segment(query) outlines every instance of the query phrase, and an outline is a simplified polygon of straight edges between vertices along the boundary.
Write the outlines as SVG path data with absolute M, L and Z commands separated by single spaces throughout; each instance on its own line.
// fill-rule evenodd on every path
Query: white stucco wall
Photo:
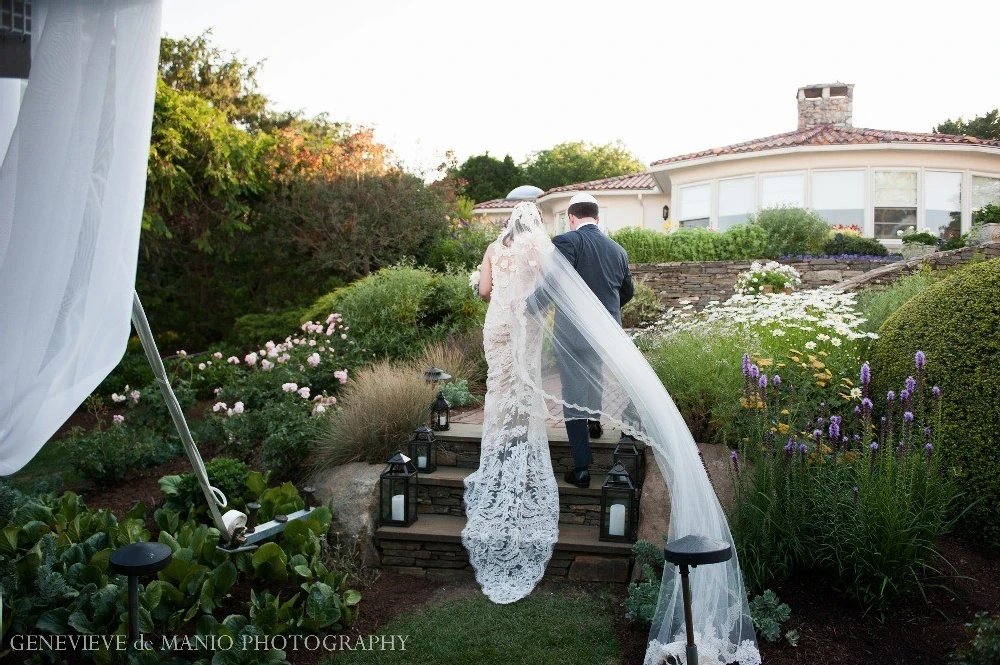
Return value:
M 669 197 L 657 192 L 620 191 L 616 192 L 591 191 L 602 211 L 600 224 L 605 231 L 610 233 L 629 226 L 636 226 L 663 231 L 662 207 L 669 202 Z M 562 192 L 541 198 L 538 202 L 543 214 L 543 220 L 549 233 L 554 235 L 569 229 L 559 228 L 559 221 L 567 209 L 571 197 L 580 192 Z

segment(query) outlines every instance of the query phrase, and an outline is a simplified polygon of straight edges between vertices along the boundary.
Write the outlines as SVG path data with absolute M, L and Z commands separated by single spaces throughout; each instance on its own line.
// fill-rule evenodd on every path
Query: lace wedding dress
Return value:
M 514 340 L 523 340 L 526 347 L 518 349 L 518 356 L 535 359 L 533 366 L 526 367 L 540 380 L 540 331 L 528 335 L 520 334 L 528 295 L 534 288 L 534 273 L 529 267 L 530 256 L 519 244 L 509 247 L 497 241 L 491 259 L 493 286 L 483 331 L 484 347 L 488 368 L 480 467 L 465 480 L 465 500 L 467 523 L 462 533 L 462 540 L 484 593 L 495 603 L 511 603 L 529 594 L 543 575 L 558 536 L 559 502 L 558 488 L 551 464 L 545 427 L 547 413 L 541 396 L 515 374 Z
M 658 377 L 635 345 L 545 233 L 537 207 L 528 201 L 517 204 L 506 227 L 493 246 L 491 300 L 484 327 L 484 347 L 489 366 L 480 467 L 466 479 L 465 500 L 468 521 L 461 537 L 484 593 L 497 603 L 511 603 L 528 594 L 542 577 L 558 536 L 558 491 L 548 451 L 545 422 L 590 417 L 634 436 L 650 450 L 670 494 L 668 542 L 692 533 L 733 543 L 728 524 L 689 429 Z M 736 552 L 728 562 L 697 567 L 691 576 L 691 613 L 700 663 L 757 665 L 761 662 Z M 643 665 L 686 661 L 683 596 L 676 566 L 665 565 Z M 574 394 L 589 403 L 567 403 L 560 382 L 559 363 L 573 363 Z M 579 339 L 593 352 L 580 353 Z

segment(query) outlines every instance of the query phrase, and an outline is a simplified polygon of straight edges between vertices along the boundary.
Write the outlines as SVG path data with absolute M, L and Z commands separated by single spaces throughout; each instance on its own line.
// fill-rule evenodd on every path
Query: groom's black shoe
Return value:
M 588 488 L 590 484 L 590 477 L 589 470 L 585 469 L 580 471 L 572 470 L 565 472 L 564 478 L 566 482 L 581 488 Z
M 601 422 L 598 420 L 588 420 L 588 426 L 589 436 L 592 438 L 600 438 L 603 433 L 603 428 Z

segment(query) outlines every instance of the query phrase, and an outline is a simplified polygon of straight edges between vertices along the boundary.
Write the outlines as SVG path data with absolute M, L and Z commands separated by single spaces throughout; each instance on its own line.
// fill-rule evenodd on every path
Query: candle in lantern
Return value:
M 405 517 L 404 508 L 404 495 L 400 494 L 392 496 L 392 521 L 403 521 Z
M 418 461 L 418 468 L 422 469 L 426 469 L 427 465 L 427 457 L 424 455 L 419 455 L 417 459 Z
M 610 507 L 610 512 L 609 535 L 614 536 L 624 536 L 625 532 L 625 506 L 621 504 L 615 504 Z
M 443 412 L 438 414 L 438 423 L 440 427 L 444 427 L 447 423 L 447 417 L 446 413 L 443 413 Z

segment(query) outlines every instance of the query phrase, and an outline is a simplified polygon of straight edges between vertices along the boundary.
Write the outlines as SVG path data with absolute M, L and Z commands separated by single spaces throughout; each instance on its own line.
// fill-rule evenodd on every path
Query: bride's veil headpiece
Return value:
M 669 542 L 692 533 L 733 543 L 724 511 L 714 491 L 692 435 L 664 387 L 639 350 L 547 235 L 535 203 L 519 202 L 497 242 L 510 257 L 511 295 L 515 316 L 511 337 L 514 371 L 532 393 L 538 417 L 557 422 L 582 418 L 597 418 L 632 435 L 649 447 L 670 494 Z M 697 567 L 690 576 L 694 629 L 701 662 L 725 664 L 737 661 L 745 665 L 757 665 L 760 659 L 735 549 L 731 561 Z M 685 661 L 685 629 L 681 588 L 675 565 L 665 565 L 658 603 L 652 625 L 645 664 L 661 663 L 670 655 L 678 662 Z M 565 387 L 560 377 L 572 377 Z

